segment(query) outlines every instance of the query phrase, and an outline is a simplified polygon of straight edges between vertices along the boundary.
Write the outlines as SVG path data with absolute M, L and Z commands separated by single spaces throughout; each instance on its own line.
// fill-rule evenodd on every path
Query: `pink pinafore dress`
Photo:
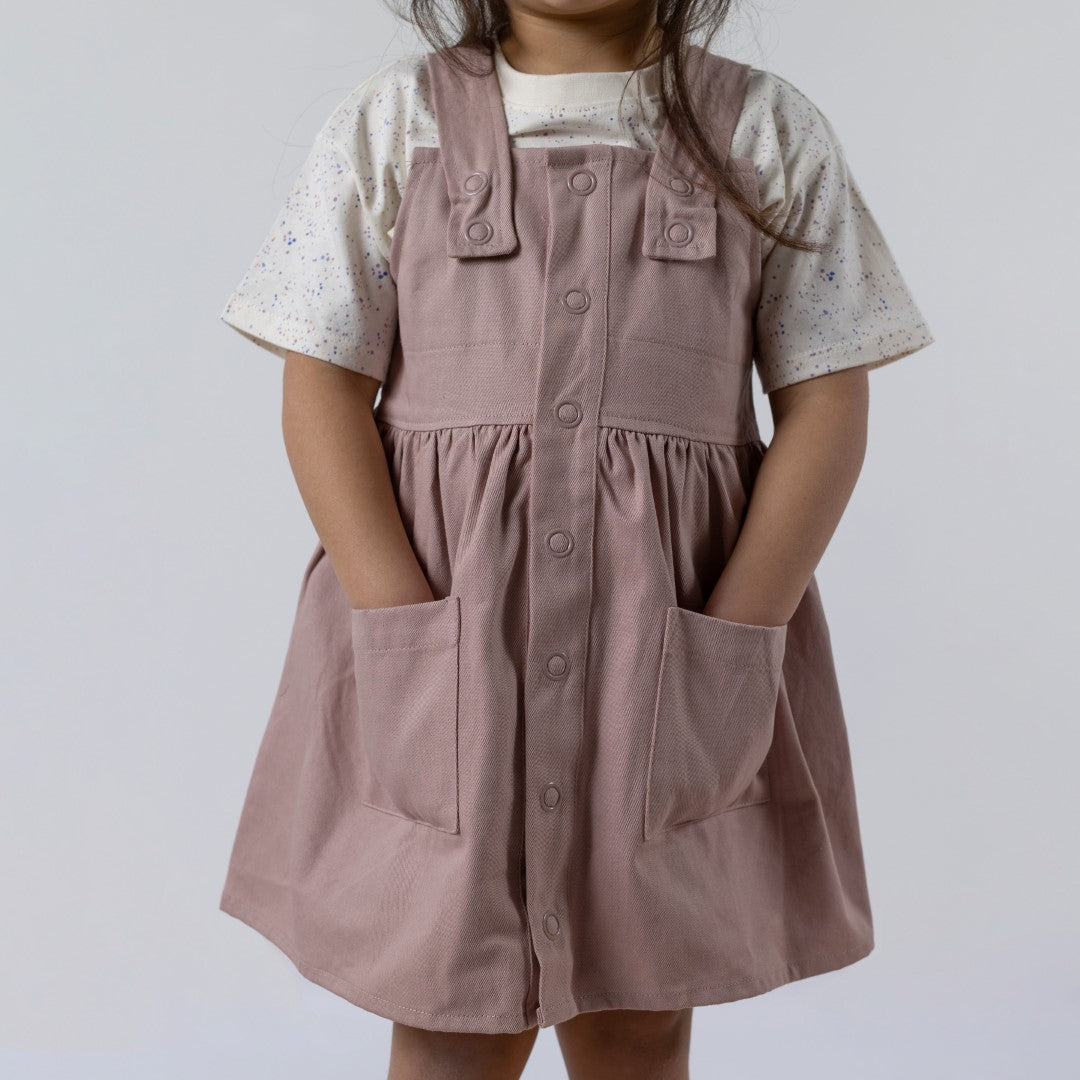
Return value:
M 487 51 L 459 47 L 480 75 L 457 74 L 440 52 L 427 54 L 440 146 L 415 148 L 392 238 L 391 271 L 398 295 L 399 331 L 375 415 L 406 530 L 436 599 L 380 609 L 352 610 L 320 545 L 305 570 L 281 679 L 240 817 L 220 906 L 273 941 L 307 978 L 373 1013 L 418 1027 L 461 1032 L 514 1032 L 599 1009 L 671 1009 L 730 1001 L 856 962 L 874 945 L 845 722 L 817 580 L 812 579 L 790 623 L 772 628 L 717 619 L 701 611 L 735 543 L 764 451 L 750 387 L 761 276 L 760 235 L 706 185 L 665 126 L 655 152 L 603 144 L 512 149 L 496 74 Z M 758 200 L 754 162 L 729 155 L 749 68 L 694 46 L 689 74 L 714 142 L 748 200 Z

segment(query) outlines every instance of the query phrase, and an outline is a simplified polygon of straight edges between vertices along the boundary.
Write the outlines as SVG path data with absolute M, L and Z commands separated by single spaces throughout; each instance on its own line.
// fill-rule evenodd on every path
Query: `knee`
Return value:
M 581 1014 L 555 1027 L 572 1080 L 578 1077 L 618 1077 L 622 1080 L 632 1080 L 636 1077 L 681 1077 L 687 1074 L 692 1009 L 678 1010 L 605 1010 Z
M 538 1031 L 535 1027 L 519 1033 L 505 1034 L 462 1033 L 426 1030 L 395 1022 L 391 1042 L 391 1059 L 388 1080 L 505 1080 L 517 1080 L 523 1070 Z

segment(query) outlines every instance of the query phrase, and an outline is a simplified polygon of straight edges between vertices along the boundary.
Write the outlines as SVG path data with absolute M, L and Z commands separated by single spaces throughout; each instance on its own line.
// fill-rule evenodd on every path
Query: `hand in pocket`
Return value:
M 700 820 L 731 809 L 766 801 L 770 796 L 767 773 L 762 769 L 772 742 L 787 626 L 764 626 L 734 622 L 676 606 L 666 608 L 646 786 L 643 831 L 645 839 L 672 827 Z

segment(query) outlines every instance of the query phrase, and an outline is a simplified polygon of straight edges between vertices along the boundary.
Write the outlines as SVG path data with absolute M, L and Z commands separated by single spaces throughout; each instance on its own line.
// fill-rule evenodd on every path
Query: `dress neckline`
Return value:
M 514 170 L 502 89 L 497 68 L 499 53 L 488 44 L 451 47 L 489 61 L 466 76 L 453 64 L 450 51 L 430 51 L 427 60 L 439 139 L 438 154 L 442 162 L 449 203 L 446 243 L 451 258 L 482 258 L 515 252 L 518 242 L 514 213 Z M 677 138 L 669 117 L 663 119 L 656 149 L 645 159 L 649 165 L 643 212 L 645 224 L 641 251 L 653 259 L 681 260 L 711 257 L 715 247 L 717 206 L 711 183 L 699 177 L 697 168 Z M 688 74 L 695 96 L 714 105 L 715 118 L 710 134 L 725 157 L 750 68 L 692 44 Z M 565 178 L 571 192 L 588 193 L 598 182 L 598 174 L 582 165 L 582 146 L 530 148 L 547 156 L 549 166 L 555 154 L 564 154 L 568 166 L 576 160 L 579 167 Z M 607 168 L 615 152 L 630 149 L 597 143 L 590 153 Z M 566 79 L 564 75 L 529 75 L 528 79 Z M 623 73 L 598 73 L 619 78 Z

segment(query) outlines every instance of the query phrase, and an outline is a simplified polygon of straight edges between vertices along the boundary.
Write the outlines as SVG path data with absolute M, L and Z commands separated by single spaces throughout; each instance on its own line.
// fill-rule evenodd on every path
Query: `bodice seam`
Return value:
M 664 431 L 653 431 L 616 424 L 601 423 L 596 425 L 598 430 L 615 431 L 647 436 L 654 435 L 662 438 L 706 445 L 735 448 L 751 445 L 764 445 L 760 433 L 733 440 L 710 438 L 700 433 Z M 522 428 L 531 429 L 534 423 L 530 420 L 482 420 L 455 422 L 441 422 L 428 425 L 392 421 L 384 417 L 376 417 L 376 424 L 381 428 L 412 432 L 434 432 L 475 427 Z

